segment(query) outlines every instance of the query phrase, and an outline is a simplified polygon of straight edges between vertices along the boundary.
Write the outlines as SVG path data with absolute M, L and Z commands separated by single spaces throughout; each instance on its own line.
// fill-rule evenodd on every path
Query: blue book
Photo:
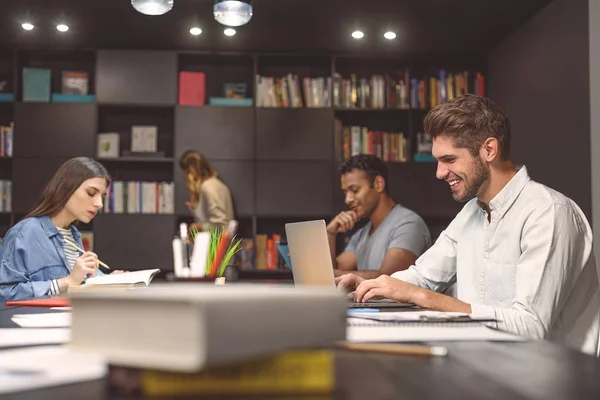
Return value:
M 209 105 L 214 106 L 222 106 L 245 107 L 251 107 L 253 104 L 253 99 L 249 98 L 231 98 L 213 97 L 209 97 Z
M 437 160 L 432 154 L 428 153 L 416 153 L 413 157 L 413 161 L 416 162 L 437 162 Z
M 12 93 L 0 93 L 0 102 L 13 102 L 14 100 L 14 94 Z
M 91 103 L 95 102 L 95 95 L 70 94 L 60 93 L 53 93 L 51 97 L 52 102 L 72 103 L 77 102 L 82 102 Z
M 49 69 L 33 68 L 23 68 L 23 102 L 50 102 L 50 84 L 51 72 Z

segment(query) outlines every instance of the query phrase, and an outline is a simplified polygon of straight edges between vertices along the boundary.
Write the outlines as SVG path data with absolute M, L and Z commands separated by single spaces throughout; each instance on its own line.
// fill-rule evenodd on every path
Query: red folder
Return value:
M 71 305 L 67 297 L 53 297 L 52 298 L 48 298 L 29 300 L 13 301 L 9 301 L 4 303 L 5 307 L 18 306 L 41 307 L 67 307 Z

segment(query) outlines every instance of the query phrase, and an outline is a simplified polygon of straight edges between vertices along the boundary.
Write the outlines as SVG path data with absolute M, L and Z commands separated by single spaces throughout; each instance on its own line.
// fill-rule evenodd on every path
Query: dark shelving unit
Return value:
M 175 182 L 174 214 L 99 214 L 92 224 L 80 228 L 94 232 L 94 247 L 104 261 L 116 269 L 172 268 L 171 241 L 181 221 L 192 222 L 185 203 L 188 197 L 177 159 L 188 148 L 199 150 L 209 158 L 232 193 L 240 237 L 250 237 L 260 233 L 285 235 L 284 223 L 312 219 L 329 219 L 344 208 L 338 169 L 341 156 L 335 134 L 336 119 L 344 125 L 360 125 L 379 130 L 405 133 L 410 145 L 410 156 L 414 153 L 416 132 L 422 131 L 422 119 L 428 110 L 339 108 L 272 108 L 260 107 L 184 106 L 178 104 L 179 71 L 205 72 L 206 105 L 211 97 L 224 97 L 223 86 L 227 83 L 245 83 L 248 97 L 256 98 L 256 76 L 282 77 L 292 73 L 300 78 L 333 78 L 335 74 L 368 77 L 374 74 L 399 74 L 408 67 L 411 77 L 427 76 L 444 67 L 449 71 L 476 70 L 486 73 L 484 57 L 443 56 L 437 57 L 406 56 L 390 57 L 285 54 L 102 50 L 93 51 L 20 50 L 0 53 L 0 77 L 12 77 L 7 87 L 15 96 L 16 102 L 0 102 L 0 124 L 15 123 L 14 159 L 0 159 L 0 178 L 13 180 L 13 213 L 0 213 L 0 235 L 29 212 L 47 182 L 62 162 L 74 156 L 97 157 L 97 134 L 105 132 L 119 132 L 121 153 L 120 158 L 97 158 L 106 166 L 114 180 L 131 181 Z M 461 205 L 453 201 L 446 185 L 435 179 L 435 163 L 420 163 L 410 161 L 388 163 L 391 193 L 396 200 L 422 215 L 435 234 L 455 216 Z M 61 70 L 88 71 L 90 93 L 96 96 L 93 103 L 21 103 L 22 67 L 47 67 L 52 71 L 51 92 L 60 92 Z M 158 155 L 124 155 L 123 150 L 130 149 L 132 125 L 156 125 L 158 129 Z

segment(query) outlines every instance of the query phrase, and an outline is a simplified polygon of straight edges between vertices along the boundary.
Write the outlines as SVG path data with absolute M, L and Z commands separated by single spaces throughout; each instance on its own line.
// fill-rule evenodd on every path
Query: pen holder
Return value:
M 228 266 L 233 261 L 234 257 L 241 249 L 241 239 L 236 238 L 235 231 L 237 227 L 237 221 L 232 221 L 227 228 L 223 227 L 213 227 L 201 232 L 195 227 L 191 228 L 189 234 L 190 241 L 193 242 L 193 252 L 189 264 L 191 268 L 192 276 L 204 276 L 212 278 L 219 278 L 223 277 Z

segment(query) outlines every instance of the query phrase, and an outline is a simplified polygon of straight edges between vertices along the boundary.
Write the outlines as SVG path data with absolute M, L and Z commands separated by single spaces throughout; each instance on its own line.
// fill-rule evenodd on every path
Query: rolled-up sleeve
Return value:
M 392 277 L 418 286 L 424 288 L 438 292 L 442 292 L 456 281 L 456 264 L 457 256 L 455 235 L 452 234 L 456 229 L 456 218 L 439 237 L 432 247 L 427 250 L 422 256 L 417 259 L 414 265 L 403 271 L 398 271 L 391 275 Z
M 591 262 L 592 243 L 581 217 L 565 205 L 553 204 L 538 210 L 529 217 L 523 228 L 521 243 L 522 253 L 518 261 L 515 278 L 516 286 L 514 299 L 510 308 L 501 308 L 484 305 L 472 305 L 472 315 L 480 317 L 493 317 L 500 321 L 494 324 L 497 328 L 518 334 L 540 339 L 546 338 L 550 328 L 558 316 L 585 268 L 596 268 Z

